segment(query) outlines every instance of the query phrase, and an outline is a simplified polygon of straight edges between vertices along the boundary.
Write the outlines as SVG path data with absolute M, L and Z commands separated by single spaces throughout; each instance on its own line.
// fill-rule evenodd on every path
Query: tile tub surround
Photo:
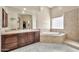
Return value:
M 35 43 L 21 48 L 11 51 L 12 52 L 79 52 L 79 50 L 71 47 L 72 46 L 69 46 L 65 44 L 59 44 L 53 43 L 55 44 L 49 43 L 42 43 L 38 42 L 40 43 Z
M 53 32 L 43 32 L 42 34 L 41 32 L 40 38 L 40 42 L 49 43 L 63 43 L 66 37 L 66 34 L 65 33 Z

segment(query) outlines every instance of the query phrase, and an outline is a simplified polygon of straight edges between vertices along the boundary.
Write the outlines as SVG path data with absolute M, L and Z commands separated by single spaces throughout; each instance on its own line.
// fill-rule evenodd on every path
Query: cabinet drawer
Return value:
M 19 37 L 18 42 L 19 47 L 21 45 L 25 45 L 25 44 L 27 41 L 27 34 L 23 33 L 24 34 L 19 34 L 18 37 L 18 39 Z
M 11 43 L 13 44 L 8 44 L 4 45 L 4 49 L 3 47 L 2 51 L 7 51 L 12 49 L 17 48 L 17 43 Z
M 39 42 L 40 40 L 40 32 L 36 32 L 35 35 L 35 42 Z
M 15 35 L 11 35 L 9 36 L 5 36 L 4 41 L 5 45 L 6 44 L 17 42 L 17 36 Z

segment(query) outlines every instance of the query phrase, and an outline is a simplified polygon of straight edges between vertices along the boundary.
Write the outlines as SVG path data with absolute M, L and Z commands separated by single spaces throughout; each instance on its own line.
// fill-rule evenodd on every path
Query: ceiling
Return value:
M 43 7 L 53 8 L 53 6 L 6 6 L 8 9 L 12 11 L 12 10 L 15 11 L 22 13 L 24 12 L 25 13 L 28 11 L 32 13 L 40 12 L 40 8 Z M 25 7 L 26 10 L 24 10 Z
M 22 12 L 23 8 L 26 8 L 26 10 L 35 10 L 35 11 L 39 11 L 40 10 L 40 7 L 42 7 L 42 6 L 7 6 L 11 8 L 15 8 L 21 10 Z M 48 8 L 53 8 L 53 6 L 45 6 L 45 7 L 48 7 Z M 43 6 L 44 7 L 44 6 Z
M 39 11 L 40 7 L 38 6 L 13 6 L 11 7 L 16 8 L 22 11 L 24 7 L 25 8 L 27 9 L 25 10 L 32 10 Z

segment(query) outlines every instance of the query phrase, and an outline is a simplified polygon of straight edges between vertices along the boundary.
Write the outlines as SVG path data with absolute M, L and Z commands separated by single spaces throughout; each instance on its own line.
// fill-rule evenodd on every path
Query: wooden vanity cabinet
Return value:
M 3 51 L 7 51 L 17 48 L 30 44 L 37 42 L 41 41 L 40 40 L 40 32 L 38 31 L 34 31 L 36 32 L 28 32 L 15 34 L 3 35 L 2 36 L 1 42 L 2 40 L 1 45 L 2 43 L 1 47 L 2 52 Z
M 1 42 L 2 40 L 1 45 L 2 43 L 1 47 L 2 46 L 1 50 L 3 51 L 7 51 L 12 49 L 17 48 L 17 38 L 16 34 L 11 34 L 13 35 L 2 35 L 2 39 Z

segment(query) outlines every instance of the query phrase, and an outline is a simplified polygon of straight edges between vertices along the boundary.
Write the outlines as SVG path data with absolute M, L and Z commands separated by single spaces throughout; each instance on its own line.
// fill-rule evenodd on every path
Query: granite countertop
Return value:
M 40 30 L 35 30 L 30 29 L 26 30 L 15 30 L 9 31 L 1 32 L 1 36 L 2 35 L 14 34 L 20 33 L 31 32 L 39 31 Z

